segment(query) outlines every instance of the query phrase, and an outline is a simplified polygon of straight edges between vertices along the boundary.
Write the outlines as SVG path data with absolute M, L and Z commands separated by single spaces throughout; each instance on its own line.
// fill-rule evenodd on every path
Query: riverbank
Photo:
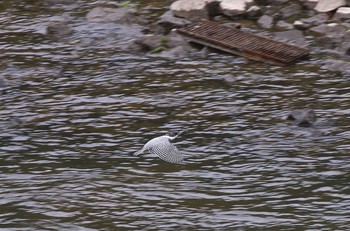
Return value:
M 350 7 L 346 5 L 337 8 L 333 13 L 315 11 L 317 1 L 313 0 L 304 1 L 298 0 L 293 1 L 277 0 L 256 1 L 248 0 L 234 1 L 236 2 L 213 0 L 179 0 L 169 2 L 169 6 L 162 9 L 149 7 L 139 7 L 130 3 L 112 7 L 106 3 L 92 9 L 85 18 L 91 23 L 108 23 L 114 23 L 127 28 L 120 31 L 122 37 L 133 37 L 129 43 L 123 45 L 123 49 L 128 52 L 171 58 L 188 57 L 191 53 L 191 47 L 181 37 L 171 31 L 176 28 L 180 28 L 199 20 L 212 20 L 265 36 L 300 46 L 313 48 L 312 55 L 320 55 L 324 57 L 319 67 L 334 71 L 338 71 L 348 74 L 350 73 L 348 65 L 350 57 L 350 14 L 345 13 Z

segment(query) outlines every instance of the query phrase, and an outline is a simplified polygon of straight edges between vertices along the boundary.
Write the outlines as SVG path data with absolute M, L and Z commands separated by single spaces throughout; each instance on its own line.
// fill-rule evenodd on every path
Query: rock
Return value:
M 300 19 L 299 21 L 302 22 L 303 28 L 307 28 L 306 29 L 313 27 L 313 26 L 317 26 L 324 23 L 328 20 L 328 16 L 324 14 L 319 14 L 312 16 L 312 17 Z
M 47 35 L 49 39 L 56 40 L 64 39 L 73 34 L 74 31 L 72 27 L 66 24 L 68 23 L 62 21 L 58 21 L 56 22 L 50 22 L 47 27 L 46 30 L 46 35 Z
M 220 5 L 220 9 L 222 13 L 223 14 L 227 16 L 232 17 L 243 14 L 249 7 L 253 6 L 254 2 L 253 0 L 234 0 L 236 1 L 228 0 L 221 0 Z
M 345 42 L 341 43 L 341 44 L 338 49 L 338 51 L 342 53 L 342 54 L 349 55 L 350 57 L 350 42 Z
M 50 5 L 55 4 L 71 4 L 76 3 L 76 0 L 46 0 L 45 3 L 48 4 L 52 4 Z
M 180 28 L 188 25 L 191 24 L 191 21 L 183 18 L 176 17 L 174 16 L 172 11 L 168 11 L 161 15 L 159 20 L 157 21 L 157 25 L 159 25 L 161 29 L 160 33 L 161 32 L 163 34 L 168 34 L 172 29 L 176 28 Z
M 293 123 L 300 127 L 309 127 L 313 126 L 316 120 L 316 115 L 313 109 L 302 109 L 300 110 L 294 110 L 288 115 L 286 119 L 290 121 L 293 121 Z
M 276 24 L 277 27 L 288 29 L 293 29 L 293 25 L 284 21 L 278 21 Z
M 319 0 L 300 0 L 303 6 L 304 6 L 308 9 L 314 9 L 317 4 Z
M 322 24 L 318 26 L 311 28 L 310 29 L 311 32 L 314 32 L 320 34 L 325 34 L 329 36 L 339 36 L 343 37 L 346 31 L 345 27 L 344 27 L 337 23 L 331 23 L 327 24 Z
M 178 46 L 179 47 L 181 46 L 185 47 L 190 50 L 188 44 L 188 42 L 180 35 L 174 30 L 167 36 L 160 35 L 156 34 L 151 34 L 142 36 L 134 40 L 125 47 L 124 50 L 135 54 L 140 53 L 161 53 L 172 50 L 172 49 L 177 47 L 177 50 L 179 50 Z M 175 49 L 174 51 L 171 52 L 175 52 Z M 170 51 L 169 54 L 171 53 Z
M 349 55 L 350 55 L 350 31 L 347 31 L 345 35 L 344 34 L 344 39 L 341 43 L 338 49 L 338 51 L 342 53 L 342 54 Z
M 273 37 L 277 40 L 283 41 L 285 42 L 289 42 L 296 45 L 301 46 L 306 46 L 307 44 L 307 42 L 301 30 L 291 30 L 289 31 L 277 32 L 274 33 L 275 36 Z
M 228 22 L 223 24 L 221 24 L 227 27 L 229 27 L 235 29 L 241 29 L 242 27 L 243 26 L 239 23 L 235 22 Z
M 308 27 L 305 23 L 300 20 L 296 20 L 296 22 L 295 20 L 293 24 L 294 28 L 295 28 L 299 30 L 304 30 L 308 29 Z
M 268 0 L 255 0 L 255 2 L 258 6 L 259 5 L 265 6 L 269 4 Z
M 300 15 L 301 13 L 302 8 L 301 8 L 300 4 L 298 4 L 292 3 L 287 6 L 282 8 L 280 11 L 282 19 L 285 19 L 296 15 Z
M 315 10 L 319 12 L 327 12 L 335 10 L 339 8 L 339 7 L 346 6 L 347 4 L 346 0 L 319 0 L 316 6 L 315 5 Z
M 140 38 L 139 38 L 137 43 L 141 44 L 145 49 L 146 50 L 151 51 L 163 45 L 164 37 L 161 35 L 146 35 Z
M 334 71 L 341 72 L 345 75 L 350 76 L 350 66 L 348 61 L 338 60 L 330 59 L 326 59 L 328 60 L 324 60 L 324 62 L 325 64 L 320 68 L 325 69 L 330 71 Z
M 139 20 L 136 15 L 136 10 L 129 8 L 125 7 L 119 8 L 99 7 L 95 7 L 91 11 L 87 13 L 86 17 L 88 21 L 97 23 L 104 22 L 108 22 L 125 23 L 130 24 L 139 22 Z
M 317 36 L 314 41 L 317 46 L 322 46 L 323 48 L 330 49 L 334 49 L 341 43 L 342 39 L 342 37 L 323 36 L 322 36 Z
M 291 0 L 268 0 L 268 4 L 273 5 L 284 4 L 290 1 Z
M 345 20 L 350 19 L 350 7 L 341 7 L 339 8 L 338 8 L 333 18 L 337 20 Z
M 164 41 L 167 48 L 174 48 L 180 46 L 184 46 L 188 45 L 188 42 L 179 34 L 175 31 L 173 31 L 175 30 L 171 31 Z
M 206 0 L 207 2 L 207 7 L 208 13 L 210 18 L 212 18 L 221 14 L 220 9 L 220 0 Z
M 268 15 L 272 17 L 274 19 L 280 19 L 282 18 L 280 10 L 282 8 L 279 6 L 276 7 L 276 6 L 269 5 L 264 8 L 264 15 Z
M 9 126 L 8 124 L 9 128 L 12 128 L 17 126 L 22 125 L 26 122 L 24 120 L 16 116 L 12 116 L 9 121 Z
M 180 0 L 176 1 L 170 5 L 170 9 L 173 13 L 175 16 L 188 19 L 194 20 L 207 19 L 209 18 L 209 14 L 207 8 L 207 1 L 205 0 Z
M 273 24 L 273 18 L 271 16 L 267 15 L 264 15 L 260 17 L 257 22 L 258 22 L 258 24 L 262 27 L 267 29 L 272 28 Z
M 262 9 L 258 6 L 251 6 L 246 12 L 247 17 L 250 19 L 256 19 L 260 17 L 261 15 L 262 17 Z
M 316 33 L 321 34 L 325 34 L 327 31 L 327 24 L 323 24 L 310 28 L 310 31 Z
M 143 36 L 138 38 L 132 41 L 125 49 L 127 51 L 134 53 L 145 53 L 158 49 L 165 49 L 165 47 L 163 45 L 164 37 L 161 35 L 145 35 Z
M 312 32 L 317 33 L 317 36 L 315 36 L 315 41 L 317 45 L 320 45 L 325 47 L 329 49 L 333 49 L 339 46 L 344 42 L 345 42 L 346 36 L 347 38 L 346 28 L 340 24 L 336 23 L 330 23 L 328 24 L 322 24 L 318 26 L 314 27 L 309 30 Z M 346 44 L 344 44 L 344 49 L 346 49 Z
M 168 50 L 166 50 L 158 54 L 154 55 L 151 56 L 153 56 L 165 58 L 177 58 L 175 59 L 187 57 L 191 54 L 190 53 L 191 47 L 188 45 L 184 46 L 178 46 Z

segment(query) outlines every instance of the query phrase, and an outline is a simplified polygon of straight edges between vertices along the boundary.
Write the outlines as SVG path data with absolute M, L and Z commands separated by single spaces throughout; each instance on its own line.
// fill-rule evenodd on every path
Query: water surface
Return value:
M 212 53 L 204 60 L 199 53 L 185 59 L 167 59 L 126 53 L 115 45 L 127 42 L 117 35 L 108 37 L 111 31 L 100 25 L 90 25 L 84 16 L 95 4 L 84 0 L 65 4 L 48 4 L 44 1 L 4 1 L 0 15 L 1 29 L 0 47 L 1 51 L 1 75 L 5 82 L 0 90 L 0 184 L 0 229 L 5 230 L 266 230 L 347 230 L 350 225 L 350 166 L 349 121 L 350 89 L 349 76 L 320 70 L 318 64 L 321 57 L 317 56 L 289 67 L 275 67 L 228 55 Z M 189 129 L 188 133 L 179 139 L 175 145 L 184 153 L 186 160 L 182 165 L 169 164 L 157 159 L 135 157 L 131 154 L 152 138 L 171 129 Z M 316 128 L 299 128 L 286 122 L 285 118 L 292 109 L 314 108 L 320 121 Z M 65 17 L 77 32 L 67 41 L 48 39 L 43 33 L 48 22 Z

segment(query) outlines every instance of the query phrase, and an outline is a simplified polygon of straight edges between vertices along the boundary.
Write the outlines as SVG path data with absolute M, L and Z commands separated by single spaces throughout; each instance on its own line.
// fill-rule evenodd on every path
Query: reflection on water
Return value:
M 84 23 L 84 15 L 91 6 L 77 3 L 58 6 L 20 4 L 16 7 L 9 4 L 1 16 L 3 29 L 0 41 L 2 74 L 0 114 L 0 179 L 2 187 L 0 194 L 0 227 L 4 230 L 167 230 L 181 229 L 206 230 L 347 230 L 350 224 L 349 155 L 349 111 L 350 99 L 348 77 L 334 73 L 317 71 L 317 60 L 303 62 L 288 68 L 275 67 L 249 62 L 237 57 L 212 54 L 205 61 L 199 56 L 180 60 L 169 60 L 129 55 L 100 42 L 91 47 L 85 44 L 48 41 L 38 33 L 48 17 L 65 10 L 80 23 L 81 40 L 88 27 Z M 177 144 L 187 158 L 182 166 L 165 163 L 158 159 L 138 158 L 131 155 L 149 139 L 171 129 L 184 129 L 190 130 Z M 333 126 L 322 122 L 317 128 L 297 128 L 283 121 L 291 109 L 313 107 L 320 119 L 337 121 Z

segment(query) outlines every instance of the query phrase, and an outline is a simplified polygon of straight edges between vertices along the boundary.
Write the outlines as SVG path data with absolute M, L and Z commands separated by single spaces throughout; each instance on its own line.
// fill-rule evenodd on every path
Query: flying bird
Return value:
M 178 137 L 180 135 L 186 131 L 177 131 L 174 130 L 170 131 L 165 135 L 154 138 L 149 141 L 144 145 L 142 149 L 134 153 L 135 157 L 146 153 L 145 157 L 146 156 L 153 156 L 158 157 L 163 160 L 167 162 L 174 163 L 179 163 L 183 161 L 183 156 L 180 152 L 171 141 Z

